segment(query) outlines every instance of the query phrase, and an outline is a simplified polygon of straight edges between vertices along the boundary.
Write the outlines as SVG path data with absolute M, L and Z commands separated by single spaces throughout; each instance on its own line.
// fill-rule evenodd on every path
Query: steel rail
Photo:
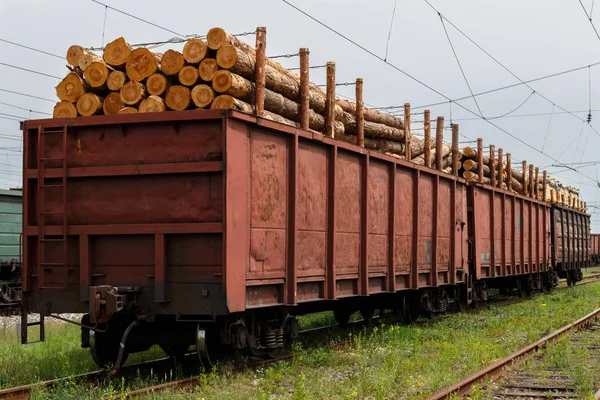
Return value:
M 452 395 L 462 396 L 470 394 L 473 385 L 478 384 L 484 384 L 490 380 L 496 380 L 514 367 L 518 363 L 534 355 L 538 349 L 545 347 L 547 344 L 556 340 L 570 332 L 574 332 L 596 319 L 600 316 L 600 307 L 592 312 L 572 323 L 561 328 L 554 332 L 502 359 L 479 371 L 465 378 L 458 383 L 429 396 L 425 400 L 436 400 L 445 399 Z

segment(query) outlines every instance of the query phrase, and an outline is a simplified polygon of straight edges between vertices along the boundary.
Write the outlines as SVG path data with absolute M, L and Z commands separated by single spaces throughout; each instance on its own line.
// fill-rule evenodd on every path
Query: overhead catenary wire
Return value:
M 0 61 L 0 65 L 31 73 L 39 75 L 57 79 L 62 81 L 63 78 L 53 75 L 38 71 L 33 70 L 18 66 L 1 62 Z
M 581 0 L 578 0 L 583 10 L 593 29 L 598 39 L 600 40 L 600 35 L 593 22 L 590 13 L 589 15 L 583 4 Z
M 518 105 L 517 107 L 510 111 L 502 115 L 493 117 L 487 117 L 487 119 L 500 119 L 506 117 L 519 109 L 524 105 L 525 105 L 530 98 L 537 92 L 533 91 L 532 91 L 523 102 Z
M 31 98 L 40 100 L 47 101 L 52 103 L 56 103 L 56 100 L 49 99 L 33 95 L 11 90 L 0 88 L 0 91 L 13 94 Z
M 9 103 L 1 102 L 0 101 L 0 105 L 3 105 L 26 111 L 35 113 L 40 114 L 48 115 L 52 115 L 51 113 L 30 109 L 23 107 L 17 106 Z
M 555 106 L 556 105 L 552 104 L 552 111 L 551 111 L 547 126 L 547 129 L 544 138 L 542 149 L 542 152 L 545 148 L 545 146 L 548 135 L 550 128 L 553 115 Z
M 390 25 L 386 42 L 386 47 L 384 60 L 387 60 L 389 47 L 389 44 L 394 23 L 395 14 L 396 12 L 397 0 L 394 0 L 394 4 L 391 17 Z
M 4 39 L 0 38 L 0 42 L 2 42 L 10 44 L 19 47 L 23 48 L 43 54 L 64 60 L 64 57 L 59 55 L 42 50 L 28 46 L 19 43 Z
M 284 3 L 312 20 L 355 46 L 386 64 L 402 74 L 432 91 L 448 101 L 453 100 L 429 85 L 386 60 L 372 51 L 363 46 L 331 27 L 314 17 L 287 0 L 280 0 Z M 543 155 L 552 160 L 560 163 L 560 161 L 546 153 L 542 152 L 538 149 L 505 129 L 490 121 L 484 118 L 483 120 L 505 134 L 509 136 L 531 149 Z M 461 108 L 468 112 L 477 116 L 475 112 L 464 106 L 459 103 L 455 103 Z M 571 168 L 576 173 L 585 177 L 590 180 L 595 181 L 594 179 Z

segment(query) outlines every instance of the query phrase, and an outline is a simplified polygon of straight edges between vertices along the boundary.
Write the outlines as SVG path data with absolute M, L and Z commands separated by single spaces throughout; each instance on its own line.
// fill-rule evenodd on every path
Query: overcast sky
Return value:
M 252 31 L 258 26 L 267 26 L 267 55 L 296 53 L 299 47 L 310 47 L 312 66 L 336 61 L 338 82 L 354 81 L 358 77 L 364 78 L 365 102 L 373 106 L 400 105 L 408 101 L 413 107 L 445 101 L 443 105 L 431 107 L 432 117 L 442 115 L 460 125 L 461 141 L 483 137 L 485 146 L 492 143 L 512 153 L 513 162 L 524 160 L 545 168 L 564 183 L 579 187 L 585 200 L 592 206 L 598 199 L 597 166 L 582 166 L 575 172 L 551 166 L 555 161 L 519 142 L 482 119 L 454 104 L 450 107 L 445 98 L 311 20 L 280 0 L 252 1 L 208 1 L 102 0 L 106 4 L 135 15 L 182 35 L 205 34 L 211 27 L 220 26 L 233 33 Z M 521 79 L 527 80 L 600 62 L 600 43 L 578 0 L 479 1 L 467 0 L 429 0 L 443 15 Z M 589 105 L 589 73 L 591 77 L 591 102 L 593 127 L 600 131 L 600 69 L 600 65 L 530 84 L 536 93 L 524 85 L 477 97 L 478 105 L 486 119 L 506 115 L 491 122 L 564 164 L 600 160 L 600 135 L 585 122 Z M 71 44 L 97 47 L 119 36 L 124 36 L 131 44 L 167 40 L 176 34 L 129 17 L 88 0 L 0 0 L 0 38 L 63 56 Z M 437 13 L 423 0 L 398 0 L 388 46 L 387 61 L 451 99 L 470 95 Z M 20 92 L 53 100 L 58 80 L 0 65 L 0 102 L 22 107 L 26 110 L 0 104 L 0 188 L 20 185 L 21 159 L 18 123 L 3 113 L 30 119 L 30 110 L 51 113 L 54 103 L 7 93 L 1 89 Z M 364 1 L 348 0 L 297 0 L 292 3 L 384 59 L 395 1 L 391 0 Z M 492 60 L 446 21 L 446 28 L 472 90 L 477 93 L 517 83 L 517 79 Z M 0 62 L 61 76 L 66 73 L 64 60 L 0 42 Z M 319 85 L 325 82 L 323 69 L 312 69 L 311 80 Z M 470 97 L 459 104 L 479 115 L 479 109 Z M 591 207 L 593 230 L 600 230 L 600 213 Z M 338 87 L 338 94 L 354 97 L 354 87 Z M 562 112 L 559 107 L 578 113 L 528 116 L 522 114 Z M 297 57 L 281 60 L 288 67 L 297 67 Z M 582 0 L 587 12 L 591 12 L 592 0 Z M 183 45 L 170 45 L 157 50 L 180 49 Z M 31 112 L 31 118 L 42 118 L 48 115 Z M 254 36 L 246 36 L 245 40 L 253 44 Z M 414 115 L 414 121 L 422 121 L 422 116 Z M 597 22 L 600 29 L 600 8 Z

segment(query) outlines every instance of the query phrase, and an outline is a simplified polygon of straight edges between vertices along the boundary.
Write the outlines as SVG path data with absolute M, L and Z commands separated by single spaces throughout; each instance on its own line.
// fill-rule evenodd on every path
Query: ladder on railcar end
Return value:
M 38 288 L 43 289 L 65 289 L 67 285 L 67 187 L 67 144 L 68 124 L 60 128 L 44 128 L 40 125 L 38 129 L 38 226 Z M 47 157 L 44 150 L 45 146 L 45 137 L 49 135 L 57 135 L 62 133 L 62 157 Z M 60 196 L 63 201 L 59 211 L 46 211 L 45 196 L 46 189 L 62 189 Z M 46 256 L 46 246 L 51 243 L 62 245 L 62 259 L 49 262 Z M 46 219 L 50 216 L 58 216 L 61 224 L 51 226 L 58 227 L 60 233 L 50 235 L 46 234 Z M 46 162 L 61 164 L 59 177 L 46 178 Z M 45 272 L 48 268 L 53 272 L 62 268 L 62 281 L 45 282 Z M 60 179 L 60 183 L 46 184 L 47 179 Z M 54 170 L 59 168 L 50 168 Z
M 21 316 L 21 324 L 20 328 L 21 340 L 21 344 L 31 344 L 45 341 L 45 318 L 44 314 L 39 314 L 39 321 L 29 322 L 28 319 L 28 314 L 26 310 L 22 309 Z M 32 341 L 28 341 L 28 328 L 32 326 L 39 326 L 39 339 Z

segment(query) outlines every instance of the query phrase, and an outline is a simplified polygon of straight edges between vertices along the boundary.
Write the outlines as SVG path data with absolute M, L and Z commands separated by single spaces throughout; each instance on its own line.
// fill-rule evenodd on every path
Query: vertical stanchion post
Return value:
M 499 147 L 498 152 L 498 182 L 497 187 L 502 188 L 504 181 L 504 168 L 503 153 L 503 149 Z
M 584 211 L 587 211 L 587 202 L 584 202 Z
M 483 184 L 483 177 L 484 179 L 483 172 L 483 143 L 482 138 L 478 138 L 477 141 L 477 152 L 478 174 L 478 183 Z
M 411 143 L 410 122 L 411 117 L 410 114 L 410 104 L 405 102 L 404 107 L 404 118 L 405 116 L 404 125 L 404 132 L 405 138 L 404 136 L 405 152 L 405 158 L 408 162 L 412 160 L 412 155 L 410 143 Z
M 360 147 L 364 147 L 364 112 L 363 89 L 363 78 L 357 78 L 355 83 L 356 91 L 356 113 L 357 135 L 357 143 Z
M 534 191 L 534 198 L 535 198 L 540 201 L 541 197 L 539 194 L 539 185 L 538 181 L 539 177 L 539 168 L 537 167 L 535 167 L 535 172 Z
M 512 191 L 512 176 L 511 157 L 511 153 L 506 153 L 506 166 L 507 176 L 506 181 L 507 189 L 508 191 Z
M 424 113 L 424 161 L 426 167 L 431 168 L 431 129 L 430 114 L 430 110 L 425 110 Z
M 436 144 L 435 163 L 437 171 L 442 171 L 442 151 L 443 143 L 444 121 L 444 117 L 438 116 L 436 123 Z
M 522 162 L 523 187 L 522 195 L 526 196 L 528 195 L 527 167 L 527 163 L 524 159 Z
M 564 193 L 560 193 L 560 200 L 561 198 L 560 204 L 564 206 L 565 204 L 565 202 Z
M 531 164 L 529 166 L 529 181 L 528 179 L 529 187 L 529 197 L 533 198 L 535 197 L 534 190 L 534 166 L 535 165 Z
M 551 188 L 550 191 L 550 203 L 555 203 L 555 193 L 554 189 Z
M 255 115 L 261 117 L 264 115 L 265 78 L 266 50 L 266 27 L 257 27 L 256 32 L 256 45 L 255 68 Z
M 310 80 L 309 75 L 309 48 L 300 48 L 299 52 L 300 56 L 300 125 L 301 129 L 308 130 L 309 128 L 309 84 Z
M 547 177 L 547 172 L 545 169 L 543 172 L 542 193 L 542 197 L 543 201 L 547 202 L 546 198 L 547 182 L 546 183 Z
M 490 178 L 490 182 L 491 186 L 495 187 L 496 185 L 496 172 L 495 163 L 496 159 L 495 154 L 495 147 L 493 144 L 489 146 L 489 160 Z
M 326 62 L 326 120 L 325 135 L 334 138 L 335 108 L 335 87 L 336 83 L 335 76 L 335 62 Z
M 452 124 L 452 143 L 451 152 L 452 160 L 451 158 L 452 173 L 454 176 L 458 176 L 458 152 L 459 130 L 459 124 Z

